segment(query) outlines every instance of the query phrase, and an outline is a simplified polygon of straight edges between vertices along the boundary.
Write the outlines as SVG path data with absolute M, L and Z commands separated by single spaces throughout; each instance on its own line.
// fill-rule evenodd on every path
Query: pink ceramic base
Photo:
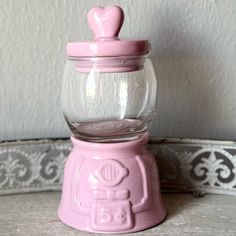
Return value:
M 138 231 L 146 229 L 158 224 L 164 219 L 166 212 L 161 198 L 159 178 L 156 163 L 153 157 L 145 147 L 148 139 L 147 134 L 141 138 L 134 141 L 119 143 L 91 143 L 78 140 L 72 137 L 74 147 L 67 160 L 65 167 L 63 189 L 60 205 L 58 211 L 59 218 L 66 224 L 80 230 L 92 232 L 109 233 L 125 233 Z

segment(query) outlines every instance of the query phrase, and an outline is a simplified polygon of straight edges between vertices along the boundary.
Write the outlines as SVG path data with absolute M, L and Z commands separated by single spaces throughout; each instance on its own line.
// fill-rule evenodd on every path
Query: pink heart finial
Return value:
M 90 10 L 88 14 L 88 21 L 93 32 L 95 36 L 95 39 L 114 38 L 118 37 L 118 35 L 122 26 L 124 19 L 124 13 L 122 9 L 118 6 L 111 6 L 107 7 L 95 7 Z

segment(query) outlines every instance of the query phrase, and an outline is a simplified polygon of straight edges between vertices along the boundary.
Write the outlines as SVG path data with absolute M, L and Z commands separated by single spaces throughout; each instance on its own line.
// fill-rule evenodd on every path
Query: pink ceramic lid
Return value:
M 111 6 L 107 7 L 95 7 L 90 10 L 88 14 L 88 21 L 90 26 L 93 31 L 95 37 L 93 41 L 75 42 L 71 42 L 67 44 L 67 55 L 71 57 L 92 57 L 115 56 L 139 56 L 148 54 L 150 46 L 148 40 L 122 40 L 118 38 L 118 35 L 122 26 L 124 19 L 124 12 L 120 7 L 116 6 Z

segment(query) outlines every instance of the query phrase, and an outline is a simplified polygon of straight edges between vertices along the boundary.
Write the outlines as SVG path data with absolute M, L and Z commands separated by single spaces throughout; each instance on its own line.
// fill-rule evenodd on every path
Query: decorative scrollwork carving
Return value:
M 62 181 L 64 165 L 66 158 L 69 153 L 71 146 L 68 141 L 66 146 L 64 142 L 63 145 L 52 145 L 52 143 L 36 145 L 32 149 L 32 145 L 16 145 L 12 147 L 13 145 L 4 148 L 0 148 L 0 193 L 10 193 L 30 191 L 35 191 L 55 189 L 60 189 Z M 35 152 L 35 149 L 39 149 L 39 151 Z
M 232 146 L 228 147 L 226 146 L 201 144 L 203 145 L 191 143 L 193 144 L 175 143 L 156 144 L 156 149 L 154 143 L 150 150 L 156 155 L 163 189 L 170 191 L 177 190 L 175 189 L 186 191 L 186 190 L 195 191 L 200 191 L 236 195 L 236 147 Z

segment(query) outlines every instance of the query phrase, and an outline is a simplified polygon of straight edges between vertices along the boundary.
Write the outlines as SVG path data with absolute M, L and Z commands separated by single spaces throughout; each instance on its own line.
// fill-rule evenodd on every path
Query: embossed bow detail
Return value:
M 129 190 L 125 189 L 123 190 L 116 191 L 108 190 L 110 191 L 98 190 L 94 190 L 93 193 L 93 198 L 97 200 L 101 200 L 105 199 L 112 200 L 121 200 L 128 199 L 129 197 Z

